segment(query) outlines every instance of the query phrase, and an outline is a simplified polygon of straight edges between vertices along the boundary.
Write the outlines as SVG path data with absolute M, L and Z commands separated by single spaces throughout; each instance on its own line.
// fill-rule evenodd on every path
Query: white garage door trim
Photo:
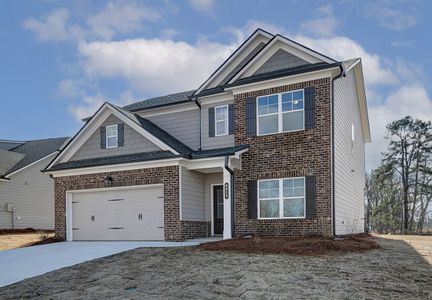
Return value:
M 72 204 L 72 199 L 74 194 L 92 192 L 105 191 L 124 190 L 141 189 L 146 188 L 163 187 L 163 184 L 147 184 L 149 185 L 144 185 L 124 186 L 120 187 L 100 188 L 89 189 L 75 190 L 67 190 L 66 193 L 65 203 L 66 205 L 66 241 L 73 241 L 73 233 L 72 229 L 73 227 Z

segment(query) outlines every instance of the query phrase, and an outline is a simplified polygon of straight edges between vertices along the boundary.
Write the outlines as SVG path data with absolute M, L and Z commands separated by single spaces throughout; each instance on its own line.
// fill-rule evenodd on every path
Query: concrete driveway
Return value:
M 22 280 L 31 277 L 94 259 L 107 256 L 129 250 L 142 247 L 169 247 L 192 246 L 200 244 L 200 241 L 180 242 L 138 242 L 62 242 L 16 249 L 3 251 L 0 251 L 0 287 L 8 285 Z

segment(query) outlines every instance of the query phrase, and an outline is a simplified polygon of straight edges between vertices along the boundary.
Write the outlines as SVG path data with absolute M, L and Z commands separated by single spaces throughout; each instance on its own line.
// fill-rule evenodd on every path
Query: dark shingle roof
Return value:
M 324 63 L 317 63 L 299 66 L 291 68 L 287 68 L 259 74 L 236 80 L 236 81 L 231 84 L 226 85 L 225 87 L 235 86 L 245 84 L 261 81 L 273 79 L 288 76 L 296 75 L 304 73 L 310 72 L 332 68 L 340 66 L 342 64 L 341 62 L 331 63 L 332 64 Z
M 192 159 L 215 157 L 235 154 L 235 152 L 248 148 L 250 146 L 244 145 L 240 145 L 240 146 L 225 148 L 197 151 L 193 152 L 189 155 L 175 155 L 169 151 L 160 151 L 144 152 L 132 154 L 112 156 L 72 161 L 61 163 L 52 167 L 47 171 L 56 171 L 81 168 L 92 167 L 130 163 L 148 161 L 168 159 L 185 156 L 186 157 Z
M 324 63 L 317 63 L 305 65 L 268 72 L 250 76 L 245 78 L 239 79 L 232 83 L 201 91 L 200 93 L 194 96 L 204 96 L 216 94 L 223 92 L 226 87 L 236 86 L 251 83 L 273 79 L 288 76 L 296 75 L 304 73 L 316 71 L 336 67 L 341 65 L 341 62 L 331 63 L 332 64 Z
M 123 107 L 123 108 L 132 112 L 142 110 L 171 105 L 189 102 L 193 102 L 188 97 L 192 95 L 195 90 L 189 90 L 191 91 L 186 91 L 168 95 L 148 99 L 128 105 Z
M 24 156 L 23 154 L 18 153 L 11 151 L 0 149 L 0 177 L 7 173 L 8 170 L 10 169 L 20 161 Z
M 49 171 L 54 171 L 72 169 L 87 167 L 91 167 L 129 163 L 166 159 L 178 157 L 169 151 L 154 151 L 150 152 L 146 152 L 124 155 L 113 156 L 88 159 L 83 160 L 71 161 L 58 164 L 50 168 Z
M 20 141 L 16 141 L 4 140 L 0 140 L 0 149 L 3 150 L 10 150 L 21 145 L 25 143 L 26 142 Z
M 238 151 L 245 150 L 243 149 L 247 149 L 250 147 L 247 145 L 237 145 L 239 146 L 224 148 L 213 149 L 197 151 L 191 153 L 190 158 L 194 159 L 205 158 L 223 156 L 229 155 L 233 155 Z
M 68 138 L 66 136 L 61 138 L 54 138 L 28 141 L 19 146 L 12 149 L 11 151 L 17 153 L 24 155 L 22 159 L 6 172 L 5 175 L 12 173 L 30 164 L 59 150 L 61 146 L 65 143 Z

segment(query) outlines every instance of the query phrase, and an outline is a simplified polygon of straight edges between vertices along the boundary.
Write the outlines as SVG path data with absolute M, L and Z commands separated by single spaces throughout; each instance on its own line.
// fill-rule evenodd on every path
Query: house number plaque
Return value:
M 228 199 L 229 197 L 229 184 L 227 183 L 224 184 L 224 189 L 225 199 Z

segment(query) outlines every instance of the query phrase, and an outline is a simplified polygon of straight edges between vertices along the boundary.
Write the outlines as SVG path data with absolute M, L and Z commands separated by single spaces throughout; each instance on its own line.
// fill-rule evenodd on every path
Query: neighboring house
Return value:
M 370 135 L 361 60 L 355 59 L 339 62 L 284 37 L 258 29 L 197 89 L 138 102 L 122 108 L 105 102 L 44 171 L 55 178 L 56 232 L 58 237 L 70 240 L 180 240 L 218 235 L 228 238 L 250 234 L 273 236 L 335 235 L 364 232 L 363 194 L 365 167 L 364 155 L 365 143 L 370 141 Z
M 49 139 L 26 141 L 16 141 L 0 140 L 0 229 L 23 229 L 27 228 L 42 229 L 54 229 L 54 182 L 48 175 L 41 172 L 53 159 L 61 147 L 67 140 L 67 138 L 54 138 Z

